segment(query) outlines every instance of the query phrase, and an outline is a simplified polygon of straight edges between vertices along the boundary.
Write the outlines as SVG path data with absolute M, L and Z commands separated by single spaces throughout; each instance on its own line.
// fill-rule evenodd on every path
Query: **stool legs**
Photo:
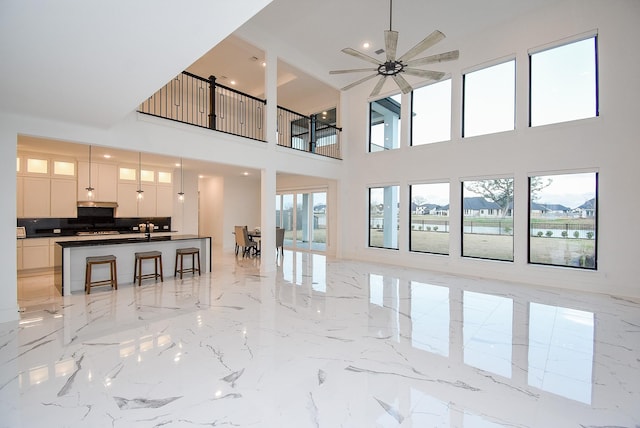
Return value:
M 88 257 L 86 262 L 85 273 L 85 293 L 90 294 L 91 287 L 95 286 L 110 285 L 113 289 L 117 290 L 117 275 L 116 258 L 113 256 L 98 256 L 94 257 Z M 93 266 L 102 264 L 109 264 L 109 279 L 96 281 L 92 281 L 92 276 Z
M 156 280 L 160 278 L 161 282 L 163 282 L 163 267 L 161 254 L 158 252 L 150 252 L 156 254 L 151 254 L 137 253 L 135 258 L 133 283 L 138 282 L 138 286 L 141 286 L 142 279 L 148 279 L 152 278 Z M 143 274 L 142 263 L 145 260 L 154 260 L 154 272 L 147 274 Z
M 201 277 L 200 254 L 195 248 L 193 249 L 184 249 L 176 251 L 175 266 L 174 273 L 174 277 L 177 276 L 178 272 L 180 273 L 180 279 L 182 279 L 184 273 L 190 273 L 195 274 L 196 270 Z M 184 255 L 191 255 L 192 259 L 191 268 L 184 269 Z M 197 268 L 196 265 L 196 256 L 197 258 Z

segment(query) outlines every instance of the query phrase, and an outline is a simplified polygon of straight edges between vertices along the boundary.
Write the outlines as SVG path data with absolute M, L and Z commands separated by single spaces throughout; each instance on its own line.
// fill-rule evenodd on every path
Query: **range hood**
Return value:
M 77 203 L 77 207 L 87 207 L 108 208 L 117 208 L 118 206 L 117 202 L 95 201 L 78 201 Z

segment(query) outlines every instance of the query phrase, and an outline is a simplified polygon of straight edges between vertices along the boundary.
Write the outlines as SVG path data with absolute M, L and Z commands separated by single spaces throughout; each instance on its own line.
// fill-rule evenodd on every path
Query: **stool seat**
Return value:
M 184 273 L 191 273 L 195 275 L 196 271 L 200 277 L 201 273 L 200 266 L 200 249 L 196 247 L 188 247 L 184 248 L 180 248 L 176 249 L 176 255 L 175 264 L 174 277 L 180 272 L 180 279 L 182 279 Z M 191 255 L 191 268 L 184 268 L 184 258 L 185 254 L 187 256 Z M 196 255 L 197 257 L 197 268 L 196 265 Z
M 117 277 L 116 256 L 112 255 L 105 255 L 103 256 L 92 256 L 86 257 L 85 278 L 85 290 L 87 294 L 90 294 L 91 287 L 108 285 L 117 290 Z M 109 264 L 109 270 L 110 278 L 104 280 L 92 281 L 93 266 L 102 264 Z
M 155 279 L 160 278 L 161 282 L 163 282 L 162 251 L 146 251 L 144 252 L 135 252 L 134 275 L 133 282 L 138 281 L 138 286 L 141 286 L 142 279 Z M 154 272 L 152 273 L 143 274 L 142 269 L 142 262 L 145 260 L 154 260 Z

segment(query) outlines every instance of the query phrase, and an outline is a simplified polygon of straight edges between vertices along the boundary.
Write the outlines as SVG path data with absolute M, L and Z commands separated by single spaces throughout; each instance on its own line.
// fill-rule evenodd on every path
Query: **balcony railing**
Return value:
M 182 72 L 140 105 L 138 112 L 261 141 L 265 141 L 266 101 L 216 83 L 215 76 L 206 79 L 187 72 Z M 315 115 L 305 116 L 279 106 L 277 119 L 278 145 L 334 158 L 341 159 L 340 140 L 341 129 L 317 119 Z

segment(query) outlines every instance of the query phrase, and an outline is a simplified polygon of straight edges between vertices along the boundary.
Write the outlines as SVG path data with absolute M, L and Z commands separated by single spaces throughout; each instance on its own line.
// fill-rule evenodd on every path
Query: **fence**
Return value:
M 138 111 L 142 113 L 261 141 L 265 141 L 266 101 L 217 83 L 214 75 L 207 79 L 187 72 L 182 72 L 140 105 Z M 278 136 L 277 145 L 338 159 L 341 159 L 340 138 L 341 129 L 331 124 L 318 120 L 315 115 L 305 116 L 283 107 L 278 106 L 277 126 Z

